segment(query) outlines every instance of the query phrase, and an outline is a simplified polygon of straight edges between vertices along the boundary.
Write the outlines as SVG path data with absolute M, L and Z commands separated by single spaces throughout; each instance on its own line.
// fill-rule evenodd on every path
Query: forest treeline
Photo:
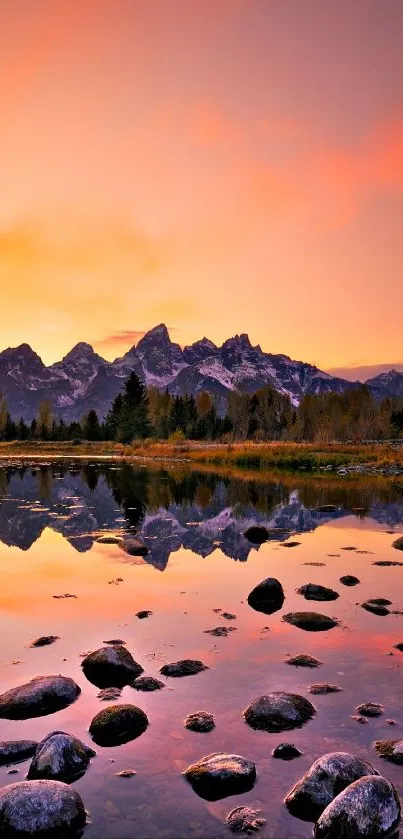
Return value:
M 146 388 L 135 373 L 131 373 L 122 392 L 115 398 L 106 417 L 100 419 L 93 408 L 81 420 L 68 423 L 54 416 L 51 402 L 46 400 L 40 403 L 38 414 L 28 425 L 22 417 L 16 422 L 10 415 L 5 398 L 0 395 L 0 439 L 7 441 L 15 440 L 78 441 L 115 441 L 127 443 L 144 438 L 183 440 L 181 439 L 232 441 L 238 440 L 311 442 L 316 443 L 379 440 L 403 437 L 403 399 L 391 398 L 376 401 L 365 384 L 342 393 L 308 394 L 303 397 L 298 407 L 294 407 L 288 395 L 281 394 L 268 385 L 251 394 L 233 392 L 229 394 L 227 410 L 223 417 L 218 413 L 212 395 L 205 391 L 195 395 L 173 396 L 154 387 Z

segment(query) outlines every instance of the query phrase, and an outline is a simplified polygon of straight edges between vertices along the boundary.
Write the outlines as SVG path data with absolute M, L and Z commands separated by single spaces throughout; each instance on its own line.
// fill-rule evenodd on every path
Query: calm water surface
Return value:
M 91 816 L 84 839 L 218 838 L 230 835 L 224 821 L 231 808 L 243 804 L 262 809 L 267 820 L 261 837 L 293 839 L 312 836 L 312 825 L 291 817 L 282 803 L 285 793 L 319 755 L 335 750 L 353 751 L 367 758 L 403 792 L 403 768 L 379 760 L 371 747 L 374 739 L 403 736 L 402 655 L 392 648 L 403 639 L 403 615 L 373 616 L 358 605 L 371 596 L 392 599 L 392 609 L 403 611 L 403 567 L 378 567 L 371 564 L 379 559 L 403 560 L 403 556 L 390 546 L 403 531 L 403 490 L 367 486 L 362 490 L 313 488 L 224 479 L 217 476 L 91 464 L 69 468 L 53 464 L 0 470 L 0 561 L 1 691 L 22 683 L 36 675 L 59 673 L 73 677 L 83 690 L 75 704 L 57 714 L 26 721 L 0 721 L 0 739 L 41 738 L 53 730 L 65 730 L 90 743 L 89 724 L 95 714 L 108 705 L 97 698 L 98 689 L 86 680 L 81 669 L 81 654 L 97 648 L 107 639 L 121 637 L 146 674 L 158 676 L 163 663 L 184 658 L 201 658 L 211 669 L 190 678 L 167 680 L 164 690 L 146 694 L 125 686 L 120 701 L 140 705 L 148 715 L 151 725 L 140 738 L 117 748 L 96 747 L 97 756 L 76 785 Z M 337 683 L 344 689 L 336 695 L 312 697 L 318 715 L 302 729 L 278 735 L 252 730 L 243 721 L 242 710 L 259 694 L 282 689 L 307 694 L 309 684 L 319 681 Z M 255 760 L 259 779 L 251 792 L 212 803 L 200 799 L 180 774 L 192 761 L 215 751 L 231 751 Z M 278 577 L 287 596 L 282 610 L 268 617 L 253 610 L 246 604 L 249 591 L 266 576 Z M 282 622 L 284 612 L 313 609 L 338 618 L 342 626 L 323 633 L 307 633 Z M 99 536 L 138 534 L 150 549 L 145 558 L 128 556 L 119 546 L 98 543 Z M 308 581 L 328 585 L 341 593 L 338 601 L 319 604 L 306 601 L 294 590 Z M 254 522 L 284 529 L 288 532 L 256 549 L 242 534 Z M 207 735 L 185 730 L 184 717 L 202 709 L 214 714 L 217 727 Z M 386 714 L 362 726 L 351 718 L 357 704 L 370 700 L 384 703 Z M 225 638 L 215 638 L 203 632 L 225 622 L 212 610 L 220 608 L 236 614 L 235 631 Z M 319 670 L 297 669 L 284 663 L 285 656 L 305 652 L 325 662 Z M 283 741 L 293 742 L 304 754 L 292 762 L 275 761 L 270 755 L 274 746 Z M 53 646 L 33 649 L 27 645 L 34 637 L 50 634 L 61 636 Z M 18 765 L 19 774 L 9 777 L 7 767 L 0 768 L 1 785 L 24 779 L 29 761 Z M 345 588 L 338 579 L 351 572 L 362 580 L 356 588 Z M 333 514 L 319 512 L 317 508 L 327 502 L 339 506 Z M 125 767 L 138 773 L 128 780 L 115 775 Z M 140 621 L 134 613 L 149 608 L 153 616 Z M 54 599 L 65 592 L 76 594 L 76 599 Z M 285 550 L 290 537 L 301 544 Z M 385 721 L 391 717 L 397 722 L 393 729 Z

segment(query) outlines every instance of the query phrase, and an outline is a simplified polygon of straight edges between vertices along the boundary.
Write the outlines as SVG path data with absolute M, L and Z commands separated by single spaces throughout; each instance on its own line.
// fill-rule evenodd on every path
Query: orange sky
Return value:
M 206 335 L 217 342 L 242 331 L 268 351 L 281 352 L 326 367 L 403 362 L 401 339 L 403 235 L 403 3 L 396 0 L 182 0 L 0 0 L 0 107 L 1 111 L 0 206 L 1 348 L 27 340 L 47 363 L 59 359 L 76 341 L 87 340 L 109 359 L 121 354 L 147 329 L 164 320 L 181 345 Z

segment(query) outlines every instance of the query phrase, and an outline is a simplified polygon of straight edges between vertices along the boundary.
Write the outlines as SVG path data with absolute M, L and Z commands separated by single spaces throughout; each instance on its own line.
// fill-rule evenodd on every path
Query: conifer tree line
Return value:
M 135 440 L 148 438 L 181 440 L 264 441 L 276 440 L 318 443 L 392 439 L 403 438 L 403 399 L 391 398 L 376 401 L 365 384 L 342 393 L 308 394 L 303 397 L 298 407 L 293 406 L 289 397 L 278 392 L 268 385 L 251 394 L 233 392 L 229 394 L 227 410 L 224 416 L 220 415 L 211 394 L 204 390 L 196 395 L 173 395 L 153 387 L 147 388 L 133 371 L 124 385 L 123 391 L 116 396 L 106 417 L 100 419 L 93 408 L 81 420 L 68 423 L 54 416 L 50 400 L 41 401 L 37 415 L 28 425 L 22 417 L 17 421 L 10 416 L 5 398 L 0 395 L 0 440 L 23 440 L 67 441 L 74 440 L 131 442 Z

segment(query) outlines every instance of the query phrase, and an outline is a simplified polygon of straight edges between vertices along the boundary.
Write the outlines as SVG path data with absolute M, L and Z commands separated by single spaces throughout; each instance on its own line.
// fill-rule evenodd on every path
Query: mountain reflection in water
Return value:
M 279 531 L 271 538 L 284 542 L 292 534 L 312 531 L 329 521 L 351 515 L 366 517 L 391 528 L 403 524 L 403 490 L 395 485 L 356 489 L 327 486 L 319 490 L 304 484 L 297 489 L 290 489 L 279 481 L 264 483 L 246 479 L 223 478 L 213 474 L 159 470 L 135 469 L 128 465 L 116 466 L 88 464 L 66 468 L 54 464 L 23 468 L 5 468 L 0 471 L 0 542 L 27 551 L 48 527 L 64 536 L 77 551 L 87 552 L 101 534 L 111 530 L 139 536 L 150 550 L 143 560 L 161 570 L 166 568 L 171 553 L 184 547 L 203 557 L 207 557 L 218 547 L 225 556 L 238 561 L 246 561 L 251 551 L 258 550 L 243 535 L 246 529 L 257 524 Z M 325 504 L 333 504 L 337 508 L 332 512 L 319 510 Z M 131 557 L 125 556 L 121 561 L 131 562 Z

